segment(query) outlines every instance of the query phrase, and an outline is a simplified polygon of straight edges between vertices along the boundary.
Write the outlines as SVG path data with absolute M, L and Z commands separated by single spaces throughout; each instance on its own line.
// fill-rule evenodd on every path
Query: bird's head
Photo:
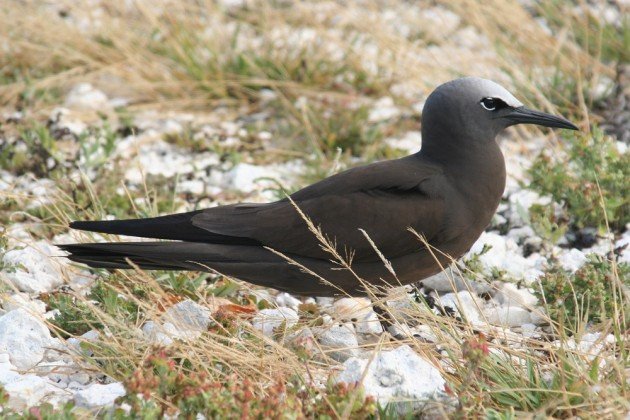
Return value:
M 534 124 L 542 126 L 578 130 L 576 126 L 564 118 L 527 108 L 507 90 L 496 83 L 486 79 L 471 77 L 467 77 L 454 80 L 441 85 L 433 91 L 427 100 L 423 110 L 422 120 L 423 142 L 426 136 L 439 138 L 441 143 L 447 138 L 453 141 L 460 139 L 468 141 L 473 140 L 480 141 L 493 140 L 499 132 L 508 127 L 517 124 Z

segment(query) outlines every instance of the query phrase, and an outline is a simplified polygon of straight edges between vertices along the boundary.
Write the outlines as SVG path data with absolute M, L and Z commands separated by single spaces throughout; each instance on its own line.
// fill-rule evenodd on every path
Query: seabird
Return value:
M 71 244 L 58 246 L 69 253 L 68 259 L 93 267 L 111 269 L 179 270 L 214 271 L 252 283 L 299 295 L 322 296 L 367 294 L 362 281 L 375 286 L 409 284 L 431 276 L 468 251 L 490 222 L 504 192 L 506 171 L 503 155 L 496 141 L 496 135 L 509 126 L 523 123 L 577 130 L 575 125 L 563 118 L 527 108 L 503 87 L 487 79 L 467 77 L 454 80 L 439 86 L 428 97 L 422 113 L 422 146 L 420 152 L 398 159 L 379 162 L 350 169 L 306 187 L 279 201 L 268 203 L 241 203 L 152 218 L 112 221 L 76 221 L 69 224 L 72 229 L 156 239 L 161 241 Z M 349 256 L 351 271 L 343 267 L 326 251 L 310 229 L 304 215 L 335 245 L 340 254 Z M 392 271 L 384 264 L 382 256 L 391 263 Z M 421 242 L 415 232 L 425 238 L 426 243 Z

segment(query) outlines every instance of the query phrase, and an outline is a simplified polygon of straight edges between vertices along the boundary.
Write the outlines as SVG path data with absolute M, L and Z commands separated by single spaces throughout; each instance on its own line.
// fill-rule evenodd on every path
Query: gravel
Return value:
M 523 145 L 504 144 L 508 173 L 506 194 L 490 229 L 481 236 L 463 260 L 479 258 L 483 279 L 471 280 L 454 269 L 423 280 L 419 286 L 449 315 L 464 318 L 479 330 L 507 329 L 523 338 L 538 338 L 549 322 L 533 290 L 546 269 L 556 262 L 572 274 L 585 264 L 590 253 L 605 254 L 615 248 L 619 262 L 630 263 L 630 224 L 619 238 L 600 238 L 598 232 L 589 229 L 569 233 L 560 247 L 545 242 L 531 227 L 529 209 L 534 204 L 557 208 L 558 204 L 526 187 L 524 170 L 531 162 L 519 152 Z M 68 354 L 92 355 L 80 343 L 105 339 L 96 329 L 66 341 L 52 337 L 44 319 L 53 317 L 41 295 L 67 287 L 86 294 L 95 276 L 70 265 L 51 243 L 69 243 L 82 238 L 73 233 L 59 235 L 51 240 L 36 240 L 28 233 L 30 223 L 13 223 L 2 232 L 8 240 L 7 250 L 0 255 L 3 269 L 0 274 L 0 382 L 10 396 L 9 407 L 19 410 L 48 401 L 57 404 L 68 400 L 90 409 L 111 405 L 126 392 L 121 383 L 102 384 L 94 375 L 74 363 Z M 289 159 L 280 163 L 258 162 L 242 152 L 243 161 L 229 162 L 224 152 L 205 149 L 191 153 L 190 149 L 164 140 L 166 135 L 179 135 L 194 126 L 193 139 L 204 144 L 218 144 L 227 150 L 238 149 L 251 135 L 262 148 L 272 144 L 274 133 L 245 124 L 269 118 L 264 105 L 278 99 L 277 92 L 264 88 L 262 106 L 255 114 L 231 116 L 221 107 L 209 110 L 205 116 L 153 110 L 138 112 L 133 121 L 134 132 L 119 139 L 109 160 L 122 164 L 126 189 L 142 189 L 148 177 L 172 180 L 176 192 L 199 198 L 200 202 L 181 204 L 186 209 L 235 201 L 267 201 L 277 198 L 277 184 L 290 185 L 309 170 L 303 159 Z M 414 406 L 443 394 L 445 381 L 438 370 L 409 346 L 375 352 L 359 348 L 373 336 L 381 337 L 383 328 L 368 298 L 299 298 L 256 288 L 251 293 L 279 307 L 257 311 L 250 320 L 253 328 L 274 339 L 284 337 L 289 345 L 301 345 L 344 365 L 335 380 L 350 383 L 362 381 L 367 394 L 375 396 L 382 404 L 393 402 L 401 414 L 409 407 L 404 400 L 414 399 Z M 368 75 L 384 76 L 382 63 L 395 60 L 401 68 L 424 68 L 429 65 L 463 68 L 472 61 L 478 72 L 503 77 L 493 69 L 497 56 L 487 47 L 491 41 L 472 27 L 464 25 L 460 16 L 442 7 L 409 8 L 406 4 L 403 9 L 380 11 L 371 7 L 355 11 L 362 22 L 378 22 L 400 36 L 413 36 L 420 31 L 412 22 L 422 21 L 430 39 L 442 40 L 446 46 L 429 46 L 411 54 L 402 52 L 394 57 L 374 39 L 356 36 L 355 48 L 360 53 L 362 67 Z M 78 149 L 77 139 L 102 122 L 100 117 L 129 102 L 126 98 L 100 90 L 95 84 L 80 83 L 69 88 L 62 106 L 50 111 L 49 127 Z M 196 340 L 212 325 L 211 310 L 203 304 L 186 299 L 169 307 L 162 315 L 139 326 L 138 335 L 154 345 L 170 346 L 177 341 Z M 349 34 L 335 27 L 322 40 L 315 29 L 277 25 L 265 40 L 247 25 L 235 32 L 235 48 L 254 47 L 269 43 L 279 49 L 293 44 L 308 53 L 328 54 L 333 62 L 346 59 L 340 42 Z M 384 125 L 420 113 L 426 98 L 427 79 L 397 82 L 381 97 L 366 101 L 369 123 Z M 0 170 L 0 192 L 12 192 L 26 210 L 50 204 L 55 182 L 50 179 Z M 400 298 L 388 301 L 389 308 L 408 323 L 393 326 L 398 335 L 440 345 L 441 337 L 431 328 L 404 314 L 424 308 L 403 290 Z M 615 339 L 587 329 L 586 333 L 566 343 L 554 342 L 556 346 L 566 345 L 593 358 Z M 385 144 L 410 154 L 419 150 L 423 138 L 414 129 L 385 139 Z M 321 325 L 305 327 L 299 324 L 298 307 L 303 302 L 316 304 L 321 313 Z M 314 20 L 339 19 L 334 3 L 313 8 Z M 247 3 L 239 0 L 221 0 L 226 8 L 240 8 Z M 209 24 L 205 36 L 213 39 L 221 28 Z M 0 118 L 18 121 L 28 116 L 14 112 Z M 604 95 L 611 81 L 605 79 L 595 89 Z M 616 16 L 610 9 L 598 11 L 608 21 Z M 89 19 L 76 25 L 87 31 L 95 22 Z M 296 110 L 309 105 L 306 96 L 296 101 Z M 492 281 L 498 271 L 508 280 Z M 541 139 L 532 139 L 532 148 L 541 147 Z M 395 97 L 405 98 L 412 105 L 404 106 Z M 94 180 L 95 172 L 86 169 L 87 176 Z M 621 141 L 619 147 L 627 151 L 627 145 Z

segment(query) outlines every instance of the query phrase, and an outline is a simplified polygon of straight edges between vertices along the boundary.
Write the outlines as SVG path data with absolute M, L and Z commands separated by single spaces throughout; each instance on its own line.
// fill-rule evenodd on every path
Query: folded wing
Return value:
M 442 195 L 434 187 L 442 173 L 426 163 L 418 164 L 416 156 L 406 158 L 378 163 L 348 170 L 305 188 L 293 194 L 291 198 L 265 204 L 246 203 L 216 207 L 194 212 L 148 219 L 72 223 L 71 227 L 85 230 L 135 236 L 230 245 L 254 245 L 265 246 L 281 252 L 309 258 L 330 259 L 331 255 L 323 250 L 296 206 L 336 245 L 338 250 L 352 255 L 355 262 L 378 261 L 379 257 L 359 229 L 364 229 L 387 259 L 408 254 L 421 249 L 421 244 L 406 230 L 410 227 L 423 234 L 429 239 L 441 230 L 444 215 Z

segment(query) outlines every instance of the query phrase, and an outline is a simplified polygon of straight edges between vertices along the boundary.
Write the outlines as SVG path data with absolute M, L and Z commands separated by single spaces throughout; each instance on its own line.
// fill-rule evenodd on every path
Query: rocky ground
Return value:
M 71 83 L 34 127 L 30 109 L 9 108 L 0 115 L 0 152 L 5 153 L 0 178 L 3 229 L 0 254 L 0 384 L 7 395 L 5 409 L 18 411 L 47 402 L 58 408 L 68 403 L 92 413 L 118 408 L 129 413 L 130 384 L 119 371 L 109 370 L 93 347 L 117 340 L 118 321 L 105 318 L 107 301 L 95 298 L 93 292 L 109 281 L 116 283 L 114 302 L 134 302 L 140 308 L 123 329 L 136 348 L 182 349 L 182 345 L 202 346 L 209 332 L 225 327 L 224 317 L 239 319 L 228 337 L 247 341 L 250 335 L 275 353 L 294 352 L 316 364 L 307 386 L 320 387 L 327 382 L 362 383 L 365 394 L 398 413 L 418 408 L 436 416 L 457 410 L 466 391 L 464 373 L 454 360 L 477 364 L 472 349 L 514 367 L 528 364 L 533 354 L 553 366 L 553 352 L 568 352 L 585 371 L 597 357 L 603 372 L 612 365 L 626 381 L 629 367 L 616 357 L 627 341 L 627 331 L 614 328 L 620 309 L 593 318 L 604 306 L 576 312 L 577 325 L 565 326 L 550 308 L 562 307 L 565 295 L 556 299 L 543 284 L 561 273 L 574 279 L 605 271 L 607 282 L 620 282 L 613 302 L 627 304 L 630 225 L 613 228 L 565 223 L 565 231 L 557 227 L 568 213 L 565 204 L 533 183 L 530 169 L 540 152 L 552 145 L 557 158 L 567 152 L 540 132 L 509 131 L 501 140 L 509 174 L 506 192 L 494 220 L 463 260 L 443 273 L 408 287 L 393 288 L 385 300 L 395 324 L 385 333 L 368 298 L 299 298 L 213 276 L 182 275 L 186 282 L 200 279 L 192 292 L 170 289 L 156 301 L 135 302 L 136 296 L 107 273 L 71 264 L 53 244 L 112 239 L 66 230 L 67 221 L 77 218 L 142 216 L 182 211 L 240 201 L 267 202 L 321 177 L 363 161 L 407 154 L 421 149 L 417 120 L 431 82 L 401 79 L 376 97 L 364 96 L 358 102 L 366 109 L 359 124 L 379 128 L 382 138 L 364 147 L 372 157 L 357 153 L 322 156 L 303 142 L 297 149 L 290 146 L 298 136 L 287 130 L 276 106 L 282 95 L 273 87 L 259 90 L 257 103 L 224 104 L 218 101 L 202 112 L 147 107 L 120 113 L 137 99 L 125 96 L 124 86 L 109 90 L 92 81 Z M 440 26 L 440 47 L 422 46 L 420 54 L 397 55 L 400 67 L 431 65 L 456 58 L 455 68 L 469 68 L 472 60 L 481 66 L 474 71 L 515 87 L 504 71 L 483 68 L 485 55 L 489 64 L 496 62 L 499 53 L 487 48 L 491 41 L 455 12 L 443 7 L 412 8 L 396 3 L 400 8 L 365 9 L 363 19 L 378 19 L 397 37 L 418 37 L 417 19 Z M 289 43 L 316 45 L 336 62 L 344 32 L 328 29 L 322 38 L 319 26 L 285 26 L 261 38 L 245 26 L 239 34 L 245 49 L 266 41 L 281 49 Z M 627 93 L 611 76 L 596 85 L 617 108 L 601 125 L 615 136 L 608 140 L 617 156 L 627 156 Z M 372 75 L 383 72 L 384 48 L 367 39 L 357 43 L 363 70 Z M 69 14 L 73 25 L 99 25 L 98 6 L 88 15 Z M 316 20 L 327 23 L 338 7 L 333 3 L 318 4 Z M 72 297 L 71 304 L 101 315 L 71 320 L 82 313 L 60 304 L 60 296 Z M 619 394 L 609 382 L 591 381 L 589 393 Z M 532 209 L 549 209 L 556 227 L 543 226 Z M 290 98 L 293 111 L 312 106 L 312 96 Z M 163 277 L 137 273 L 135 282 L 163 281 Z M 612 6 L 599 14 L 615 21 L 621 9 Z M 68 333 L 68 320 L 91 325 Z M 547 367 L 547 384 L 554 383 L 555 367 Z M 230 2 L 227 9 L 243 7 L 241 2 Z M 600 287 L 594 274 L 586 279 Z M 52 5 L 50 14 L 65 9 Z

